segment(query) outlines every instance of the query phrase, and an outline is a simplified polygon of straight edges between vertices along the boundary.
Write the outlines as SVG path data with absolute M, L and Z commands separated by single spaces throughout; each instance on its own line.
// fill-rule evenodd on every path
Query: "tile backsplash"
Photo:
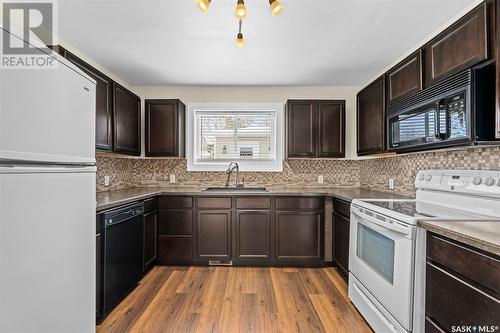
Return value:
M 280 172 L 241 172 L 240 177 L 244 178 L 247 185 L 279 186 L 344 187 L 364 187 L 388 191 L 387 183 L 389 178 L 393 178 L 395 182 L 395 191 L 406 193 L 413 193 L 416 171 L 424 169 L 461 169 L 484 170 L 500 170 L 500 147 L 471 147 L 458 150 L 438 151 L 356 160 L 336 160 L 292 159 L 284 161 L 284 170 Z M 188 162 L 184 159 L 164 159 L 132 158 L 103 154 L 98 154 L 97 159 L 97 191 L 110 190 L 133 186 L 171 186 L 169 179 L 169 174 L 176 174 L 176 186 L 219 186 L 225 183 L 226 176 L 225 172 L 188 172 L 186 166 Z M 110 186 L 104 186 L 104 176 L 110 176 L 111 180 Z M 324 184 L 318 184 L 318 175 L 324 175 Z

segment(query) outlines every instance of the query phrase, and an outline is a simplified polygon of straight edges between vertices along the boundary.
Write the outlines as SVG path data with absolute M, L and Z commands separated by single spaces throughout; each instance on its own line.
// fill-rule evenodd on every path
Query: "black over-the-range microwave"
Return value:
M 495 140 L 495 65 L 489 65 L 479 68 L 468 69 L 408 97 L 400 100 L 388 106 L 387 111 L 387 123 L 388 147 L 390 151 L 401 152 L 416 151 L 461 145 L 484 144 L 496 144 L 500 142 Z

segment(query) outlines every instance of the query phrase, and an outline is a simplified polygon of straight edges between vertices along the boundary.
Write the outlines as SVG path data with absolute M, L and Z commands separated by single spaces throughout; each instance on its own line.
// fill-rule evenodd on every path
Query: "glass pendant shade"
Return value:
M 240 48 L 244 46 L 245 42 L 242 34 L 240 33 L 238 33 L 236 41 L 236 47 Z
M 239 1 L 237 5 L 235 10 L 235 14 L 236 18 L 240 19 L 240 20 L 245 18 L 247 16 L 247 12 L 246 7 L 244 3 Z
M 199 11 L 206 12 L 208 10 L 210 2 L 210 0 L 197 0 L 196 2 L 196 6 L 201 10 Z
M 282 11 L 283 7 L 278 0 L 270 0 L 271 10 L 272 15 L 275 16 L 279 14 Z

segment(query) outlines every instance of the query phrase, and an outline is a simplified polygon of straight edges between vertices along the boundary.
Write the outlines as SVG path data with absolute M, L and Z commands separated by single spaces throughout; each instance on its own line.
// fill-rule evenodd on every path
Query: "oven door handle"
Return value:
M 354 207 L 351 211 L 351 213 L 366 221 L 376 225 L 384 229 L 392 231 L 407 236 L 411 236 L 413 230 L 409 227 L 404 226 L 393 220 L 389 218 L 385 217 L 386 222 L 382 221 L 378 219 L 363 213 Z

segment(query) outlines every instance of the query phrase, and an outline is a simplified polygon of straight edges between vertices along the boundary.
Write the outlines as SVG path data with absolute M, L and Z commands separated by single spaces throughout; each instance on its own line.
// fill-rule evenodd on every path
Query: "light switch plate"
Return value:
M 323 175 L 319 175 L 318 178 L 318 182 L 319 184 L 323 184 L 324 182 L 324 176 Z
M 394 190 L 394 179 L 390 178 L 388 182 L 388 187 L 390 190 Z
M 174 174 L 170 174 L 169 179 L 170 183 L 175 183 L 176 181 L 176 175 Z
M 104 176 L 104 186 L 109 186 L 110 184 L 110 176 Z

